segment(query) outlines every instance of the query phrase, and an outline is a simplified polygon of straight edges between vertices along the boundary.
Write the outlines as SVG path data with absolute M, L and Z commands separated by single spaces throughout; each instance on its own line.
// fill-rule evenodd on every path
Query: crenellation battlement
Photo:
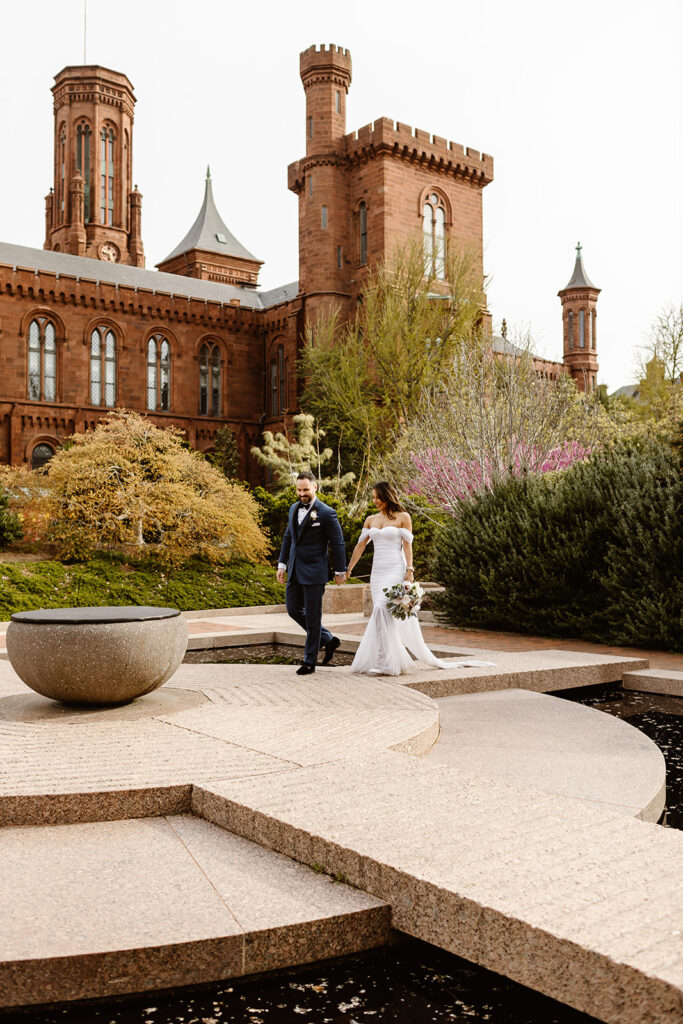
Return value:
M 300 53 L 300 75 L 304 83 L 319 76 L 326 78 L 331 75 L 336 76 L 341 76 L 348 89 L 351 79 L 351 71 L 352 65 L 350 51 L 340 46 L 323 44 L 319 46 L 313 45 Z
M 343 137 L 347 157 L 352 157 L 356 153 L 370 149 L 391 148 L 403 155 L 411 153 L 416 157 L 432 160 L 448 165 L 461 164 L 460 171 L 470 171 L 486 183 L 493 179 L 493 158 L 487 154 L 428 132 L 385 117 L 382 117 Z

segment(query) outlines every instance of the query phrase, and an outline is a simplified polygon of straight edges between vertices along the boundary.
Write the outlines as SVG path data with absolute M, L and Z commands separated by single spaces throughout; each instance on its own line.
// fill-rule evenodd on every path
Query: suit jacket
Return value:
M 299 528 L 298 523 L 298 501 L 290 507 L 288 525 L 285 532 L 278 561 L 287 565 L 287 571 L 290 579 L 295 576 L 298 582 L 305 585 L 326 584 L 332 577 L 329 566 L 328 549 L 331 544 L 335 573 L 344 573 L 346 569 L 346 552 L 343 536 L 336 512 L 318 498 Z

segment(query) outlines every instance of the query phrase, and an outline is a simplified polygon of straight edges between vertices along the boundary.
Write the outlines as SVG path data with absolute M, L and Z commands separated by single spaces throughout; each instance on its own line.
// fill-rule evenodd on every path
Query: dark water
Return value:
M 274 975 L 111 1000 L 0 1012 L 0 1024 L 179 1024 L 307 1024 L 594 1024 L 595 1019 L 427 944 L 409 938 L 378 951 Z M 683 829 L 683 699 L 624 691 L 617 685 L 562 691 L 556 695 L 624 718 L 644 732 L 661 748 L 667 763 L 667 808 L 663 825 Z
M 133 1024 L 304 1024 L 471 1024 L 476 1021 L 491 1024 L 594 1024 L 594 1019 L 417 940 L 407 940 L 378 952 L 315 965 L 311 968 L 244 981 L 130 997 L 120 1000 L 0 1014 L 2 1024 Z
M 188 650 L 184 658 L 184 663 L 201 664 L 231 663 L 236 664 L 271 664 L 300 665 L 303 659 L 303 648 L 292 644 L 270 643 L 266 644 L 255 644 L 232 647 L 219 647 L 207 649 Z M 332 666 L 349 665 L 353 661 L 354 653 L 337 650 L 332 661 Z

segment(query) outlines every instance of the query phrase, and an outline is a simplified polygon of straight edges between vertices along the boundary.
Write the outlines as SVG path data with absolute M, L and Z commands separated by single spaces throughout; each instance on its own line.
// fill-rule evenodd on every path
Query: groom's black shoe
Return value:
M 330 665 L 336 651 L 339 647 L 341 642 L 338 637 L 334 637 L 324 646 L 325 654 L 322 663 L 323 666 Z
M 315 666 L 309 663 L 303 662 L 299 668 L 297 669 L 296 674 L 300 675 L 304 675 L 311 674 L 315 672 Z

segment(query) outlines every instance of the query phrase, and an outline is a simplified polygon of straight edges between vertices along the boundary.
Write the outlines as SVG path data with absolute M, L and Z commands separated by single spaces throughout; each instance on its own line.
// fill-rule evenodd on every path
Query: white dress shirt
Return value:
M 313 507 L 317 499 L 315 498 L 306 506 L 302 505 L 298 510 L 298 525 L 301 526 L 304 520 Z M 278 570 L 287 570 L 287 564 L 280 562 L 278 564 Z

